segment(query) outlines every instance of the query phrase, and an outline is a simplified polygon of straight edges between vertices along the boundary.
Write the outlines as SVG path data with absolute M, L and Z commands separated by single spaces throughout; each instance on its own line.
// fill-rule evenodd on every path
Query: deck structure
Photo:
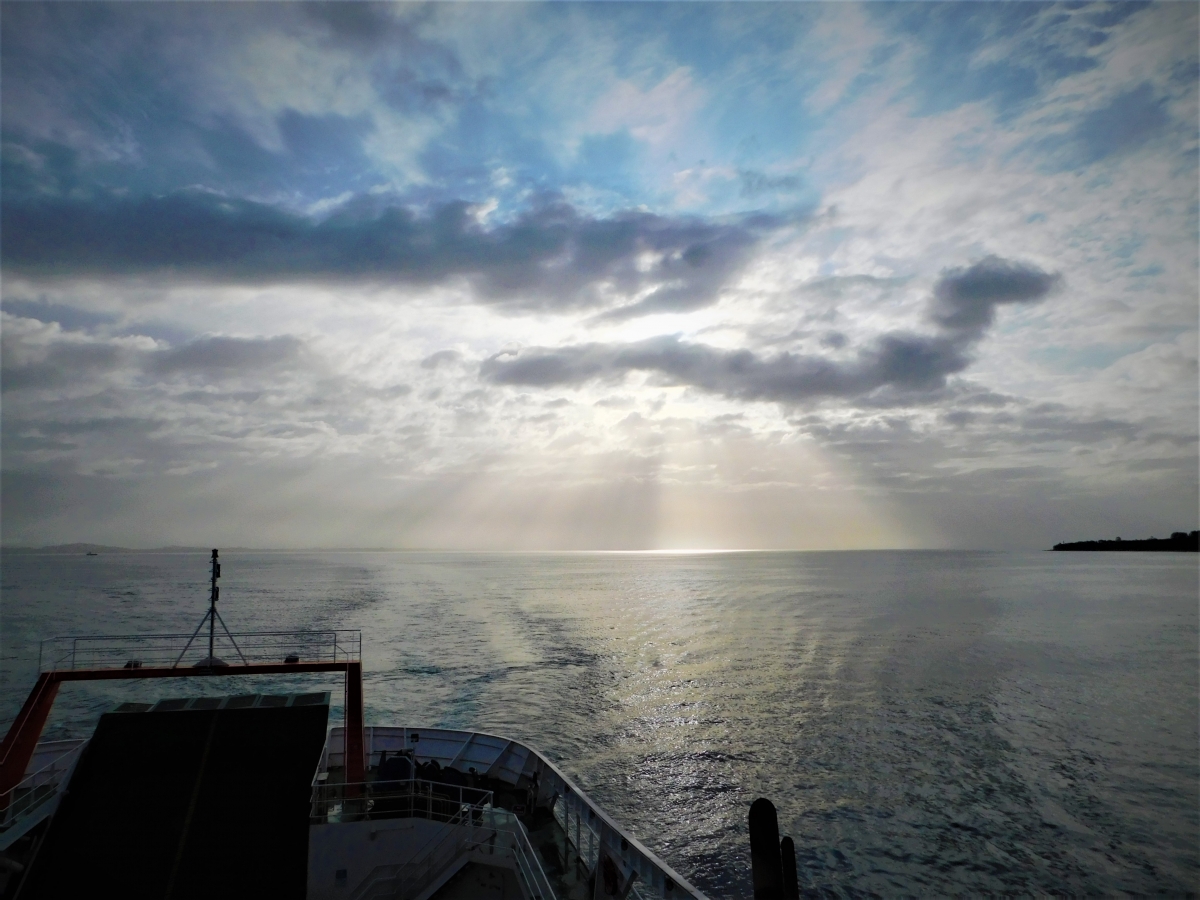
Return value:
M 153 895 L 192 896 L 196 884 L 219 893 L 256 883 L 255 893 L 319 900 L 330 898 L 429 900 L 520 896 L 528 900 L 592 900 L 597 897 L 629 897 L 647 900 L 703 899 L 704 895 L 623 829 L 545 756 L 518 741 L 484 733 L 449 729 L 364 725 L 361 638 L 358 631 L 228 633 L 206 650 L 187 634 L 59 638 L 42 644 L 39 678 L 0 747 L 0 852 L 40 834 L 20 896 L 61 896 L 67 866 L 52 863 L 78 843 L 79 830 L 132 815 L 126 829 L 112 829 L 97 867 L 120 859 L 130 831 L 149 810 L 167 824 L 154 833 L 168 848 L 155 857 L 172 860 L 138 875 Z M 328 694 L 171 698 L 152 704 L 125 703 L 104 717 L 90 741 L 39 742 L 60 685 L 72 681 L 202 678 L 341 673 L 345 681 L 345 722 L 326 730 Z M 198 798 L 210 795 L 219 809 L 224 785 L 264 792 L 266 783 L 279 783 L 259 799 L 282 817 L 275 831 L 305 837 L 269 854 L 288 864 L 256 869 L 252 859 L 226 847 L 236 867 L 194 878 L 179 875 L 225 847 L 215 815 Z M 272 764 L 291 774 L 257 784 L 256 774 Z M 272 734 L 292 727 L 309 735 L 276 745 Z M 322 697 L 319 729 L 305 718 L 313 697 Z M 137 887 L 118 866 L 107 883 Z M 287 727 L 270 722 L 272 715 L 291 714 Z M 247 831 L 237 846 L 254 846 L 254 835 Z M 162 772 L 159 758 L 176 760 Z

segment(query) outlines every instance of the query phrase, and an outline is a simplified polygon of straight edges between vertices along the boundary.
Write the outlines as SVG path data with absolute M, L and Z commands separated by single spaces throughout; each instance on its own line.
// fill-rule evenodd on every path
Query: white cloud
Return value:
M 660 151 L 677 144 L 685 133 L 694 115 L 704 103 L 706 93 L 694 81 L 691 72 L 686 68 L 679 68 L 644 90 L 631 80 L 620 81 L 593 105 L 589 120 L 589 127 L 597 132 L 604 133 L 625 129 L 635 138 Z

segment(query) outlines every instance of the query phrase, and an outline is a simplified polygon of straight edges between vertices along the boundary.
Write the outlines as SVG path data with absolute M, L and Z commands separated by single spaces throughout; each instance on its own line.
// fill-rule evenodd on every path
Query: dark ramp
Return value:
M 325 704 L 268 708 L 111 713 L 103 716 L 78 766 L 17 896 L 21 899 L 105 896 L 138 898 L 305 897 L 308 824 L 311 783 L 325 740 L 329 705 Z

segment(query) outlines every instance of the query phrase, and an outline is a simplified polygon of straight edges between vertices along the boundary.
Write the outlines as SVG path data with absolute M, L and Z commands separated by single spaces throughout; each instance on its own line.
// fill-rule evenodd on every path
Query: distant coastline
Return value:
M 206 547 L 171 546 L 148 549 L 140 549 L 85 543 L 73 543 L 40 547 L 4 547 L 3 550 L 10 552 L 41 553 L 48 554 L 86 554 L 90 553 L 98 555 L 104 553 L 166 553 L 197 552 L 210 553 L 212 548 Z M 233 551 L 246 550 L 250 548 L 221 548 Z
M 1157 538 L 1125 540 L 1121 538 L 1057 543 L 1051 549 L 1055 551 L 1152 551 L 1200 552 L 1200 531 L 1176 532 L 1168 538 Z M 210 553 L 212 548 L 207 546 L 167 546 L 152 548 L 135 548 L 80 542 L 76 543 L 42 546 L 0 546 L 3 552 L 55 555 L 80 555 L 168 553 Z M 439 552 L 439 548 L 403 548 L 371 547 L 325 548 L 319 547 L 293 548 L 220 547 L 221 552 L 276 553 L 303 552 Z M 462 552 L 456 550 L 444 552 Z
M 1056 551 L 1149 551 L 1200 552 L 1200 531 L 1189 532 L 1174 532 L 1170 538 L 1159 539 L 1152 537 L 1148 539 L 1124 540 L 1118 536 L 1115 540 L 1097 540 L 1055 544 L 1052 549 Z

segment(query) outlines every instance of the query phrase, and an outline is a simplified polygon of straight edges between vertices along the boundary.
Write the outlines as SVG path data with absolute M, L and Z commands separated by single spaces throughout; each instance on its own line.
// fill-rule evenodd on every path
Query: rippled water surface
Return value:
M 1195 556 L 1170 554 L 776 553 L 677 555 L 605 554 L 240 553 L 223 551 L 222 614 L 234 630 L 305 627 L 362 628 L 368 722 L 468 727 L 520 738 L 552 756 L 631 831 L 713 898 L 750 895 L 745 815 L 754 797 L 769 796 L 779 809 L 781 831 L 794 837 L 804 886 L 838 894 L 959 894 L 981 892 L 1194 892 L 1200 882 L 1200 766 L 1198 762 L 1198 576 Z M 11 552 L 4 554 L 0 611 L 3 688 L 1 715 L 11 721 L 37 673 L 37 640 L 59 634 L 191 630 L 205 609 L 207 560 L 203 554 L 36 555 Z M 88 732 L 98 715 L 122 699 L 163 694 L 162 683 L 66 686 L 48 730 L 54 736 Z M 187 693 L 232 691 L 228 684 L 206 680 L 188 684 Z

